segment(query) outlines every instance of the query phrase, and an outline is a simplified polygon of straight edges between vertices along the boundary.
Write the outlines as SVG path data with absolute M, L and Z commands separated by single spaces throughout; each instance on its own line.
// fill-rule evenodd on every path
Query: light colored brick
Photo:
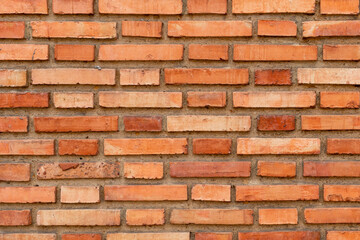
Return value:
M 100 201 L 100 196 L 99 187 L 93 186 L 61 186 L 61 203 L 99 203 Z

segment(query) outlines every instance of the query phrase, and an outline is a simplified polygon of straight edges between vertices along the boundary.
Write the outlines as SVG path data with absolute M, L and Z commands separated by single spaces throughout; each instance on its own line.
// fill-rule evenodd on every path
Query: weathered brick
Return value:
M 125 131 L 132 132 L 132 131 L 139 132 L 143 132 L 141 131 L 148 132 L 157 132 L 162 131 L 162 117 L 160 116 L 146 117 L 128 116 L 124 116 L 124 119 L 123 117 Z
M 232 240 L 232 233 L 226 233 L 222 232 L 217 233 L 201 232 L 196 232 L 195 235 L 195 240 Z
M 49 93 L 45 93 L 25 92 L 26 93 L 20 92 L 9 93 L 3 92 L 5 93 L 0 93 L 0 108 L 45 108 L 49 106 Z
M 56 201 L 55 197 L 56 191 L 56 187 L 0 187 L 0 202 L 3 203 L 55 203 Z
M 360 236 L 360 231 L 327 231 L 327 240 L 351 240 L 358 239 Z
M 187 92 L 187 106 L 190 107 L 225 107 L 226 105 L 226 92 Z
M 159 85 L 160 83 L 160 69 L 120 69 L 120 85 L 128 86 L 147 85 Z
M 231 150 L 232 140 L 227 138 L 200 138 L 196 139 L 193 139 L 193 153 L 196 154 L 230 154 Z
M 201 184 L 198 184 L 194 185 L 191 191 L 191 200 L 207 201 L 228 202 L 232 201 L 231 200 L 231 185 L 217 185 Z
M 353 92 L 347 91 L 345 92 L 320 92 L 320 107 L 323 108 L 359 108 L 360 104 L 360 93 L 358 92 Z
M 256 70 L 255 73 L 255 85 L 292 85 L 291 78 L 291 70 L 289 69 L 268 69 L 264 70 Z
M 62 234 L 61 239 L 62 240 L 101 240 L 102 238 L 100 234 Z
M 94 61 L 95 59 L 95 46 L 93 45 L 72 45 L 58 44 L 56 45 L 55 46 L 55 59 L 59 61 Z
M 128 209 L 126 212 L 126 224 L 132 226 L 145 226 L 160 225 L 164 225 L 165 223 L 165 213 L 164 209 Z
M 260 115 L 257 122 L 257 129 L 260 131 L 290 131 L 295 130 L 295 116 L 291 115 Z
M 323 45 L 323 60 L 347 61 L 359 61 L 360 59 L 360 45 Z
M 53 101 L 55 108 L 93 108 L 94 106 L 94 94 L 91 92 L 54 92 L 53 95 Z
M 100 201 L 100 196 L 99 187 L 93 186 L 61 186 L 61 203 L 99 203 Z
M 298 224 L 298 212 L 296 208 L 284 208 L 282 209 L 259 209 L 259 224 L 262 225 L 286 225 L 284 224 L 290 225 L 294 225 Z
M 31 214 L 30 210 L 0 210 L 0 226 L 26 226 L 31 225 L 32 221 L 31 218 Z
M 297 34 L 297 26 L 295 22 L 294 21 L 276 20 L 258 20 L 258 36 L 296 36 Z
M 359 223 L 360 221 L 360 208 L 305 208 L 304 212 L 305 220 L 306 223 L 315 224 L 321 224 L 342 223 Z
M 325 37 L 348 36 L 360 36 L 360 21 L 309 21 L 307 22 L 303 22 L 303 36 L 304 38 L 313 37 Z
M 0 14 L 48 14 L 47 0 L 5 0 L 0 6 Z
M 22 70 L 2 69 L 0 71 L 0 87 L 22 87 L 26 86 L 27 82 L 26 75 L 27 77 L 27 73 L 26 70 Z
M 161 162 L 124 162 L 124 177 L 128 179 L 162 179 L 163 177 L 163 163 Z
M 0 62 L 1 60 L 10 61 L 31 61 L 48 60 L 49 58 L 49 49 L 48 45 L 30 44 L 0 44 Z
M 9 22 L 3 21 L 1 22 L 0 23 L 0 38 L 7 39 L 23 39 L 25 36 L 25 23 L 23 22 Z
M 56 234 L 49 234 L 31 233 L 3 233 L 5 234 L 0 234 L 0 239 L 5 240 L 45 240 L 56 240 Z
M 328 138 L 327 141 L 327 153 L 330 154 L 360 154 L 360 147 L 359 142 L 360 144 L 360 139 L 346 139 L 332 138 Z
M 360 177 L 360 163 L 355 161 L 345 161 L 331 162 L 309 161 L 304 161 L 304 163 L 303 176 L 308 177 Z
M 53 5 L 53 12 L 56 14 L 94 14 L 93 5 L 94 4 L 93 0 L 53 0 L 52 7 Z
M 324 201 L 346 202 L 359 202 L 360 200 L 360 185 L 324 185 Z
M 100 142 L 96 139 L 61 139 L 59 140 L 58 141 L 58 151 L 59 155 L 97 155 L 98 151 L 98 142 Z
M 308 14 L 315 13 L 315 0 L 299 0 L 295 2 L 291 0 L 232 0 L 232 9 L 233 13 L 238 14 L 264 13 L 306 13 Z
M 358 14 L 359 12 L 359 1 L 355 0 L 321 0 L 320 3 L 320 10 L 321 14 Z
M 360 130 L 360 115 L 302 115 L 301 118 L 302 130 Z
M 325 84 L 348 85 L 360 85 L 360 80 L 359 76 L 360 72 L 360 69 L 354 68 L 299 68 L 297 74 L 298 84 Z
M 226 14 L 227 12 L 227 0 L 188 0 L 187 3 L 187 12 L 190 14 Z
M 28 124 L 28 118 L 26 117 L 0 117 L 0 132 L 27 132 Z
M 270 240 L 290 240 L 288 239 L 297 240 L 320 240 L 320 232 L 302 231 L 288 231 L 286 232 L 240 232 L 238 235 L 238 240 L 259 240 L 263 239 Z
M 30 164 L 28 163 L 14 163 L 16 164 L 8 163 L 1 163 L 0 166 L 0 181 L 12 181 L 16 182 L 21 181 L 27 182 L 25 181 L 30 181 Z
M 137 37 L 148 37 L 161 38 L 162 34 L 162 22 L 154 21 L 149 21 L 151 22 L 145 21 L 122 21 L 122 36 Z
M 171 1 L 165 0 L 156 0 L 152 1 L 144 0 L 99 0 L 99 12 L 103 14 L 145 14 L 168 15 L 176 15 L 182 13 L 182 0 L 175 0 Z
M 267 177 L 295 177 L 296 175 L 296 163 L 294 162 L 285 162 L 265 161 L 258 161 L 257 168 L 257 174 L 258 176 Z
M 189 47 L 189 59 L 194 60 L 228 60 L 228 45 L 212 45 L 194 44 L 190 44 Z
M 160 233 L 108 233 L 106 239 L 109 240 L 160 240 L 166 240 L 170 239 L 175 240 L 190 240 L 190 233 L 186 232 L 162 232 Z
M 0 155 L 22 155 L 37 156 L 54 155 L 54 140 L 47 140 L 31 139 L 27 139 L 25 140 L 0 140 Z

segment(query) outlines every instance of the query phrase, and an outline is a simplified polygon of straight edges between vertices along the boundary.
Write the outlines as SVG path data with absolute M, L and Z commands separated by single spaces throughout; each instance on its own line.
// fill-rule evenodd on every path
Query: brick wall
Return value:
M 360 44 L 359 0 L 2 0 L 0 6 L 0 240 L 269 240 L 359 240 L 360 206 L 360 136 L 359 94 L 360 78 Z

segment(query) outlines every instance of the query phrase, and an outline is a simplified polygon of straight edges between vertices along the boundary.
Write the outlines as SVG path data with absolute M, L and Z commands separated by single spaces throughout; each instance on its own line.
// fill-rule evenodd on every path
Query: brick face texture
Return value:
M 360 224 L 360 115 L 358 111 L 360 107 L 360 43 L 359 0 L 2 0 L 0 7 L 0 240 L 353 240 L 360 239 L 360 232 L 356 224 Z

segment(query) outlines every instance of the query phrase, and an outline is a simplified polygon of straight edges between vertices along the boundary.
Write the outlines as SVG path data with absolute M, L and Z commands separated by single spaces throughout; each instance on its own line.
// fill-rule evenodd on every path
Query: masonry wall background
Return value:
M 87 0 L 2 0 L 0 6 L 0 240 L 164 240 L 229 240 L 242 239 L 347 240 L 360 239 L 358 225 L 360 221 L 360 161 L 359 115 L 360 55 L 359 0 Z

